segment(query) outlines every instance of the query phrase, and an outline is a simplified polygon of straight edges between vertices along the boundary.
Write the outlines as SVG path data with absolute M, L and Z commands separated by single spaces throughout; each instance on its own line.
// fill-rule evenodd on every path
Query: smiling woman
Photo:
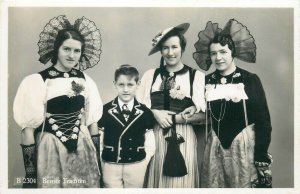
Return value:
M 204 119 L 205 104 L 204 97 L 204 74 L 182 63 L 181 59 L 186 46 L 186 40 L 183 35 L 189 27 L 189 23 L 184 23 L 175 27 L 168 28 L 157 35 L 153 40 L 153 47 L 148 55 L 150 55 L 158 51 L 162 54 L 160 68 L 148 70 L 142 78 L 138 96 L 142 103 L 146 104 L 152 111 L 156 120 L 154 131 L 157 148 L 153 159 L 150 164 L 148 178 L 147 187 L 164 188 L 192 188 L 199 187 L 199 177 L 197 155 L 197 140 L 192 126 L 192 122 L 199 122 Z M 194 114 L 196 111 L 201 113 Z M 191 114 L 195 117 L 190 118 Z
M 99 149 L 99 136 L 96 122 L 100 119 L 102 112 L 102 103 L 96 86 L 92 79 L 87 75 L 74 67 L 78 65 L 80 69 L 85 69 L 94 65 L 98 62 L 92 59 L 100 57 L 100 45 L 93 44 L 94 51 L 90 50 L 86 53 L 85 46 L 90 44 L 83 36 L 80 31 L 83 25 L 85 28 L 89 23 L 93 30 L 89 34 L 96 38 L 100 43 L 100 33 L 92 22 L 83 17 L 75 22 L 74 26 L 71 25 L 65 16 L 59 16 L 49 21 L 40 37 L 39 46 L 40 62 L 45 64 L 51 59 L 52 66 L 38 73 L 27 76 L 22 82 L 17 92 L 14 103 L 14 118 L 21 128 L 22 146 L 26 174 L 26 178 L 30 178 L 35 181 L 29 182 L 24 182 L 22 187 L 29 188 L 34 188 L 87 187 L 100 187 L 100 177 L 98 165 Z M 30 90 L 33 86 L 35 89 L 34 95 Z M 81 181 L 67 181 L 65 180 L 83 180 Z
M 55 63 L 55 68 L 56 68 L 61 71 L 69 71 L 74 67 L 76 66 L 79 60 L 81 55 L 81 51 L 82 43 L 79 41 L 72 39 L 68 39 L 63 42 L 63 44 L 59 47 L 58 54 L 58 60 L 56 64 Z

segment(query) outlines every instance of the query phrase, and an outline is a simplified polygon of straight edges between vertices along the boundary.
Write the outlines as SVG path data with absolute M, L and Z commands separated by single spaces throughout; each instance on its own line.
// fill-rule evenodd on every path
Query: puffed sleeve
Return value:
M 17 124 L 23 129 L 27 127 L 33 128 L 37 128 L 43 123 L 44 119 L 44 114 L 46 90 L 46 85 L 40 74 L 33 74 L 24 78 L 19 87 L 16 94 L 13 105 L 13 110 L 14 118 Z
M 264 162 L 269 162 L 268 155 L 267 156 L 268 149 L 271 139 L 271 131 L 272 131 L 270 115 L 264 90 L 260 80 L 258 76 L 252 73 L 247 80 L 245 89 L 247 94 L 249 98 L 249 104 L 247 107 L 247 111 L 253 119 L 255 126 L 254 125 L 255 131 L 255 161 Z
M 143 76 L 141 80 L 141 82 L 138 90 L 137 91 L 136 97 L 139 102 L 144 104 L 149 108 L 151 108 L 151 100 L 150 95 L 151 87 L 153 79 L 155 69 L 151 69 L 147 71 L 146 71 Z
M 206 104 L 204 95 L 205 85 L 205 77 L 204 73 L 200 72 L 201 71 L 196 71 L 193 86 L 193 94 L 192 99 L 197 109 L 197 113 L 198 112 L 200 111 L 205 112 L 206 108 Z
M 86 83 L 86 87 L 87 93 L 85 106 L 86 110 L 86 125 L 88 126 L 93 123 L 98 122 L 98 121 L 101 117 L 103 112 L 103 104 L 101 98 L 99 94 L 98 89 L 94 81 L 86 74 L 83 75 L 85 75 Z

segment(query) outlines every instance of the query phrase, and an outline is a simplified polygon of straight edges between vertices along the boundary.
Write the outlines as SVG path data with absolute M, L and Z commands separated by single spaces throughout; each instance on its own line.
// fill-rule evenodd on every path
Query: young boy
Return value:
M 154 120 L 152 112 L 144 105 L 139 103 L 135 98 L 135 94 L 140 82 L 137 69 L 129 65 L 123 65 L 115 71 L 114 85 L 118 95 L 114 100 L 104 105 L 102 118 L 98 121 L 98 127 L 103 130 L 103 140 L 100 147 L 102 151 L 102 166 L 104 187 L 109 188 L 141 188 L 143 185 L 146 169 L 149 162 L 155 151 L 155 142 L 153 130 Z

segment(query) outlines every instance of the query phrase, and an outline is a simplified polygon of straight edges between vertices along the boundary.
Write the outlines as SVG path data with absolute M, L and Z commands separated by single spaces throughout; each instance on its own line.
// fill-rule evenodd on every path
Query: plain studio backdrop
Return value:
M 294 30 L 293 9 L 288 8 L 169 8 L 60 8 L 44 7 L 40 8 L 22 7 L 9 8 L 8 34 L 9 42 L 8 55 L 9 83 L 8 100 L 8 122 L 9 126 L 8 139 L 8 168 L 9 188 L 21 187 L 16 180 L 24 175 L 24 169 L 21 149 L 20 145 L 21 133 L 20 127 L 14 122 L 12 109 L 13 101 L 18 87 L 24 77 L 30 74 L 38 72 L 50 66 L 50 63 L 45 66 L 38 61 L 39 56 L 37 43 L 39 39 L 39 34 L 50 19 L 59 15 L 66 15 L 72 25 L 76 19 L 84 16 L 93 21 L 101 31 L 102 39 L 102 50 L 101 59 L 98 65 L 86 71 L 96 83 L 104 104 L 116 96 L 112 83 L 115 69 L 123 64 L 130 64 L 138 68 L 141 76 L 147 69 L 159 67 L 160 53 L 148 56 L 151 45 L 151 40 L 160 30 L 186 22 L 192 24 L 185 35 L 187 42 L 187 47 L 182 59 L 184 63 L 199 70 L 191 55 L 195 52 L 194 44 L 198 39 L 198 33 L 205 28 L 207 21 L 217 22 L 222 29 L 229 19 L 234 18 L 248 27 L 255 40 L 257 47 L 257 62 L 253 65 L 236 60 L 236 65 L 257 74 L 260 78 L 264 87 L 269 107 L 273 129 L 271 144 L 269 150 L 275 160 L 272 167 L 273 175 L 273 186 L 278 188 L 283 187 L 294 187 L 294 70 L 294 44 Z M 197 128 L 199 156 L 200 161 L 204 143 L 204 128 Z M 28 92 L 34 92 L 34 87 Z M 209 72 L 215 70 L 211 68 Z

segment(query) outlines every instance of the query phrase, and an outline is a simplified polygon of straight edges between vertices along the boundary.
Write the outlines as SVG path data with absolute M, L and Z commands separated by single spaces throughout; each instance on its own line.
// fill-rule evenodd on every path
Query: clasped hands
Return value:
M 164 110 L 159 110 L 153 109 L 152 111 L 156 120 L 161 128 L 167 128 L 171 127 L 173 123 L 172 120 L 172 115 L 176 115 L 176 113 L 172 111 Z M 196 110 L 196 107 L 194 106 L 190 106 L 181 112 L 177 114 L 183 116 L 181 117 L 187 119 L 191 117 L 195 114 Z

